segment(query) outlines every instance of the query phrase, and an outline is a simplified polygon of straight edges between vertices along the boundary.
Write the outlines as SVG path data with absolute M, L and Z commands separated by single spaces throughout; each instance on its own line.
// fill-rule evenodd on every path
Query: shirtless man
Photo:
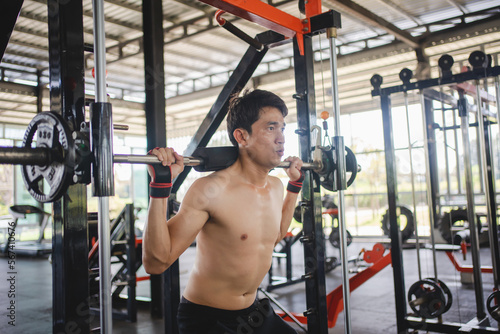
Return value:
M 286 172 L 290 180 L 285 197 L 283 185 L 278 178 L 269 176 L 270 170 L 278 166 L 284 154 L 284 118 L 288 112 L 284 102 L 275 94 L 258 89 L 232 100 L 228 113 L 227 126 L 231 142 L 239 148 L 239 156 L 235 163 L 227 168 L 196 180 L 185 195 L 178 213 L 166 223 L 167 197 L 170 193 L 171 179 L 163 176 L 164 166 L 148 166 L 152 181 L 150 188 L 151 199 L 143 240 L 143 265 L 149 274 L 161 274 L 197 239 L 197 251 L 194 266 L 179 306 L 178 319 L 180 333 L 200 334 L 213 333 L 262 333 L 283 334 L 296 332 L 275 314 L 267 300 L 256 301 L 257 290 L 271 265 L 273 248 L 287 233 L 303 178 L 302 161 L 296 157 L 286 158 L 292 163 Z M 170 167 L 172 179 L 184 169 L 182 157 L 170 148 L 153 149 L 150 154 L 156 155 L 163 165 Z

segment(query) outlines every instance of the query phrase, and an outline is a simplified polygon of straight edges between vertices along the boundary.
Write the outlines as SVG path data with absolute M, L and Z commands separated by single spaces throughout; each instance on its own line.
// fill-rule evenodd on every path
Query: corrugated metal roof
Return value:
M 416 58 L 412 48 L 397 41 L 398 34 L 408 34 L 410 39 L 431 41 L 425 45 L 433 66 L 441 53 L 455 51 L 456 59 L 464 59 L 469 51 L 483 47 L 486 52 L 499 52 L 500 0 L 422 0 L 418 1 L 398 0 L 323 0 L 323 10 L 336 9 L 342 13 L 342 27 L 338 32 L 339 67 L 338 75 L 341 112 L 355 112 L 377 107 L 370 95 L 369 79 L 376 72 L 382 74 L 387 83 L 397 83 L 399 72 L 404 66 L 416 70 Z M 222 85 L 226 82 L 229 74 L 237 65 L 248 46 L 215 23 L 213 16 L 216 9 L 195 0 L 163 0 L 167 110 L 167 128 L 169 137 L 192 134 L 208 111 Z M 108 69 L 108 90 L 113 102 L 114 120 L 131 125 L 131 133 L 144 134 L 144 74 L 142 48 L 142 0 L 107 0 L 104 7 Z M 13 92 L 8 84 L 13 82 L 32 85 L 36 84 L 38 70 L 42 73 L 41 83 L 48 84 L 48 52 L 47 5 L 45 0 L 24 0 L 23 8 L 0 66 L 4 73 L 0 82 L 0 122 L 27 124 L 36 111 L 36 100 L 25 92 Z M 288 102 L 292 120 L 295 108 L 292 52 L 291 45 L 284 45 L 270 50 L 255 75 L 254 83 L 259 83 L 260 87 L 276 91 Z M 314 37 L 317 100 L 319 104 L 332 104 L 323 96 L 329 75 L 328 46 L 325 36 Z M 84 0 L 83 5 L 84 41 L 89 44 L 93 43 L 92 1 Z M 226 18 L 253 37 L 266 29 L 252 23 L 224 14 Z M 286 0 L 274 3 L 280 10 L 301 18 L 296 1 Z M 86 52 L 86 88 L 92 94 L 94 81 L 91 76 L 92 54 Z M 486 22 L 484 27 L 474 24 L 478 19 Z M 48 108 L 48 98 L 44 98 L 44 108 Z M 439 31 L 455 27 L 443 34 Z

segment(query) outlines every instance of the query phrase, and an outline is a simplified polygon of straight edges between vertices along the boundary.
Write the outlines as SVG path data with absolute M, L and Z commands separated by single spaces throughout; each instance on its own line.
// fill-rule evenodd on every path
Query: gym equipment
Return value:
M 500 254 L 498 247 L 497 213 L 496 194 L 492 191 L 495 178 L 493 174 L 490 127 L 495 121 L 489 118 L 499 118 L 483 106 L 496 101 L 480 89 L 479 80 L 494 78 L 496 86 L 499 82 L 500 66 L 492 66 L 490 57 L 480 52 L 474 52 L 468 59 L 473 68 L 460 73 L 452 73 L 453 58 L 447 54 L 439 60 L 442 77 L 417 81 L 411 81 L 408 70 L 401 74 L 404 84 L 381 89 L 383 79 L 379 76 L 373 76 L 371 80 L 373 87 L 372 96 L 380 96 L 383 122 L 389 210 L 388 214 L 392 224 L 396 221 L 398 200 L 395 148 L 392 125 L 391 94 L 416 90 L 420 92 L 420 101 L 424 123 L 425 139 L 424 146 L 426 161 L 427 200 L 429 207 L 431 241 L 434 270 L 434 278 L 419 281 L 411 287 L 408 298 L 416 316 L 406 314 L 407 296 L 405 289 L 403 262 L 400 241 L 395 237 L 396 229 L 392 226 L 391 250 L 393 254 L 393 271 L 398 332 L 424 328 L 429 331 L 448 333 L 461 331 L 464 325 L 459 323 L 429 320 L 425 317 L 440 317 L 452 301 L 450 292 L 437 277 L 436 248 L 434 237 L 434 229 L 438 220 L 439 209 L 443 204 L 439 194 L 439 181 L 435 129 L 460 129 L 462 141 L 466 191 L 464 196 L 459 187 L 459 195 L 467 202 L 466 211 L 471 244 L 471 254 L 473 266 L 469 268 L 473 274 L 476 312 L 476 318 L 466 323 L 467 331 L 482 333 L 498 332 L 498 328 L 490 327 L 485 310 L 479 253 L 478 230 L 474 208 L 476 202 L 474 190 L 471 163 L 471 141 L 469 135 L 469 127 L 478 126 L 477 137 L 481 178 L 488 214 L 488 231 L 490 239 L 494 281 L 493 288 L 497 289 L 498 285 Z M 460 117 L 460 125 L 437 127 L 434 118 L 434 101 L 439 101 L 450 106 L 452 111 Z M 470 124 L 468 115 L 475 115 L 477 122 Z M 476 99 L 476 109 L 470 106 L 471 96 Z M 453 95 L 445 95 L 442 88 L 448 88 Z M 439 87 L 440 92 L 436 93 L 433 87 Z M 441 112 L 446 109 L 442 105 Z M 475 85 L 466 82 L 473 81 Z M 446 199 L 451 202 L 454 198 Z M 458 151 L 457 144 L 454 149 Z
M 111 106 L 106 103 L 104 29 L 102 0 L 94 0 L 94 59 L 96 66 L 96 101 L 91 107 L 91 131 L 84 129 L 86 116 L 83 108 L 85 84 L 82 75 L 84 48 L 81 22 L 81 4 L 49 1 L 49 10 L 55 15 L 49 15 L 49 58 L 51 86 L 51 103 L 69 124 L 76 144 L 69 150 L 74 150 L 75 162 L 71 158 L 68 165 L 77 168 L 73 176 L 73 183 L 90 184 L 90 168 L 93 167 L 92 179 L 93 195 L 99 197 L 99 239 L 103 246 L 99 251 L 101 295 L 101 333 L 112 333 L 109 281 L 109 237 L 108 196 L 113 196 L 113 167 Z M 310 129 L 314 122 L 314 82 L 310 80 L 313 76 L 312 34 L 322 33 L 328 27 L 340 27 L 340 13 L 333 11 L 321 14 L 321 1 L 314 0 L 304 3 L 305 17 L 293 17 L 272 6 L 254 0 L 239 4 L 217 1 L 213 3 L 208 3 L 234 14 L 268 27 L 279 33 L 269 32 L 258 35 L 264 37 L 266 46 L 293 42 L 294 61 L 297 80 L 297 105 L 301 156 L 304 161 L 311 160 Z M 74 295 L 67 287 L 74 287 L 68 283 L 66 274 L 77 270 L 76 265 L 82 254 L 72 250 L 73 244 L 83 241 L 80 231 L 68 233 L 67 220 L 70 212 L 80 228 L 86 221 L 84 214 L 86 203 L 85 187 L 75 184 L 69 188 L 67 194 L 54 204 L 55 231 L 54 258 L 54 330 L 62 331 L 69 321 L 88 332 L 87 307 L 81 296 L 86 300 L 88 296 L 86 284 L 76 285 Z M 304 257 L 314 258 L 319 265 L 311 270 L 306 281 L 306 297 L 309 314 L 309 331 L 316 333 L 327 333 L 326 298 L 324 291 L 323 250 L 314 233 L 321 232 L 314 220 L 319 189 L 316 175 L 307 171 L 303 191 L 304 210 L 303 214 L 305 235 L 310 241 L 304 244 Z M 230 96 L 246 85 L 261 58 L 252 47 L 245 55 L 212 108 L 188 147 L 189 156 L 194 147 L 207 145 L 213 132 L 224 118 Z M 168 316 L 168 309 L 174 309 L 180 288 L 172 269 L 165 277 L 166 283 L 172 290 L 165 303 L 172 307 L 163 307 L 166 327 L 175 328 L 175 320 Z M 148 27 L 161 28 L 161 17 L 158 25 L 154 14 L 158 1 L 146 1 L 143 6 Z M 148 81 L 148 70 L 157 66 L 157 61 L 150 61 L 148 54 L 162 49 L 145 43 L 145 77 Z M 336 157 L 340 168 L 337 174 L 338 189 L 344 189 L 345 174 L 344 151 Z M 146 113 L 149 126 L 154 117 L 150 117 L 158 103 L 149 103 L 152 89 L 146 87 Z M 148 129 L 148 143 L 162 142 L 156 131 L 150 137 Z M 157 94 L 164 93 L 163 81 L 154 90 Z M 89 274 L 85 267 L 84 273 L 68 281 L 72 282 Z M 174 182 L 173 191 L 183 181 L 181 176 Z M 153 40 L 145 28 L 145 42 Z M 28 165 L 36 165 L 28 156 Z M 51 161 L 44 163 L 42 167 L 50 166 Z M 49 193 L 47 201 L 55 200 Z M 47 149 L 40 147 L 42 151 L 49 153 Z M 165 110 L 157 109 L 159 115 Z M 187 168 L 184 176 L 192 168 Z M 285 36 L 276 37 L 278 33 Z M 163 58 L 160 62 L 163 69 Z
M 304 281 L 304 277 L 299 276 L 295 278 L 293 274 L 292 259 L 292 253 L 291 249 L 292 245 L 299 240 L 302 236 L 302 230 L 295 235 L 289 231 L 287 234 L 276 246 L 272 256 L 273 260 L 270 267 L 268 277 L 268 283 L 266 290 L 269 292 L 281 287 L 289 286 Z M 280 261 L 284 260 L 285 264 L 285 275 L 279 276 L 275 274 L 275 263 L 274 259 L 277 259 L 277 263 L 279 264 L 283 263 Z
M 22 167 L 22 175 L 26 188 L 34 199 L 43 203 L 48 202 L 61 197 L 67 190 L 72 181 L 73 153 L 71 149 L 73 146 L 71 134 L 66 124 L 60 115 L 55 113 L 40 113 L 34 117 L 28 126 L 23 139 L 23 147 L 30 149 L 36 140 L 36 148 L 44 148 L 44 154 L 36 153 L 31 156 L 46 157 L 45 161 L 39 161 L 41 165 L 35 165 L 27 164 Z M 50 191 L 44 191 L 42 180 L 46 181 L 50 187 Z M 29 152 L 24 152 L 24 157 L 29 156 Z M 51 161 L 48 165 L 46 162 Z
M 457 271 L 457 272 L 462 273 L 473 273 L 473 266 L 471 265 L 463 265 L 459 260 L 454 251 L 456 248 L 447 249 L 446 246 L 451 247 L 457 247 L 459 246 L 443 245 L 440 248 L 440 250 L 443 249 L 453 265 Z M 480 270 L 482 274 L 483 273 L 488 273 L 492 274 L 494 269 L 490 266 L 481 266 Z
M 336 175 L 333 176 L 332 184 L 336 186 L 335 190 L 337 190 L 339 211 L 338 212 L 339 239 L 340 243 L 340 261 L 342 269 L 342 287 L 344 314 L 344 325 L 345 333 L 349 334 L 352 333 L 350 311 L 350 291 L 351 291 L 349 278 L 347 250 L 348 242 L 345 214 L 345 203 L 344 190 L 347 188 L 345 179 L 346 175 L 346 167 L 344 159 L 345 151 L 344 139 L 341 135 L 339 95 L 338 85 L 336 73 L 337 73 L 337 60 L 336 49 L 337 27 L 332 27 L 327 29 L 327 37 L 329 41 L 330 64 L 333 102 L 332 110 L 334 117 L 334 136 L 332 141 L 335 148 L 335 154 L 334 159 L 337 164 Z
M 439 317 L 444 313 L 449 310 L 452 304 L 452 297 L 451 292 L 444 282 L 431 278 L 426 278 L 416 282 L 408 289 L 408 299 L 411 309 L 418 315 L 423 318 L 427 319 Z
M 459 245 L 461 240 L 466 240 L 470 243 L 470 235 L 468 219 L 468 214 L 466 209 L 455 209 L 457 210 L 452 210 L 442 215 L 438 221 L 438 228 L 442 237 L 450 244 Z M 481 233 L 482 228 L 479 215 L 476 213 L 476 222 L 478 233 Z
M 378 243 L 373 246 L 372 250 L 364 250 L 363 255 L 363 260 L 371 265 L 353 275 L 349 279 L 349 293 L 350 293 L 359 287 L 386 267 L 391 264 L 391 253 L 390 251 L 385 254 L 386 250 L 382 244 Z M 333 290 L 327 295 L 328 315 L 328 327 L 331 328 L 335 326 L 339 314 L 344 310 L 343 297 L 344 286 L 341 284 Z M 303 315 L 294 314 L 295 318 L 302 323 L 307 323 L 307 318 Z M 284 312 L 276 312 L 287 321 L 291 321 Z
M 331 231 L 328 239 L 330 243 L 333 247 L 338 249 L 341 247 L 340 240 L 340 233 L 338 224 L 338 209 L 334 203 L 330 203 L 330 205 L 326 205 L 327 209 L 322 213 L 330 215 L 331 219 Z M 352 236 L 346 228 L 347 247 L 351 244 L 353 240 Z M 335 225 L 335 219 L 337 222 Z
M 410 215 L 413 219 L 412 223 L 416 241 L 415 245 L 417 258 L 417 267 L 419 279 L 422 279 L 421 261 L 420 254 L 420 240 L 417 222 L 417 202 L 415 192 L 415 177 L 413 165 L 413 146 L 411 138 L 411 132 L 409 110 L 408 94 L 405 90 L 404 95 L 405 112 L 407 129 L 407 138 L 409 158 L 410 168 L 411 185 L 413 214 Z M 404 68 L 400 73 L 400 77 L 404 84 L 409 83 L 413 72 L 406 73 Z M 406 216 L 406 225 L 402 233 L 402 242 L 404 243 L 411 235 L 408 231 L 405 233 L 405 229 L 410 225 L 410 216 Z M 382 224 L 387 227 L 387 232 L 383 231 L 388 235 L 390 235 L 390 231 L 389 221 L 387 218 L 387 225 Z M 401 207 L 399 213 L 403 213 Z M 389 216 L 387 212 L 384 218 Z M 410 78 L 406 77 L 410 76 Z
M 272 263 L 268 274 L 269 283 L 265 289 L 269 292 L 278 288 L 295 284 L 304 281 L 305 277 L 293 277 L 292 272 L 292 257 L 291 248 L 293 244 L 299 240 L 303 241 L 303 230 L 295 234 L 288 232 L 284 239 L 276 246 L 272 257 L 277 259 L 278 264 L 281 264 L 282 258 L 285 262 L 286 270 L 286 276 L 278 276 L 274 275 L 274 260 Z M 330 195 L 325 195 L 322 200 L 322 205 L 327 208 L 322 214 L 329 214 L 332 218 L 332 225 L 333 223 L 333 219 L 337 219 L 338 212 L 338 208 L 331 200 Z M 340 266 L 340 263 L 337 257 L 333 256 L 325 256 L 325 274 Z M 334 247 L 339 248 L 340 246 L 338 226 L 332 228 L 329 238 L 328 238 Z M 294 208 L 294 219 L 300 223 L 302 222 L 301 211 L 301 206 L 299 205 Z M 352 237 L 348 231 L 348 246 L 352 241 Z
M 49 221 L 51 214 L 37 207 L 30 205 L 14 205 L 9 208 L 9 212 L 12 216 L 14 218 L 13 225 L 9 230 L 15 233 L 15 231 L 18 226 L 19 219 L 24 219 L 28 215 L 35 214 L 42 215 L 39 228 L 39 234 L 37 239 L 32 241 L 18 241 L 19 236 L 17 232 L 14 237 L 16 237 L 14 250 L 16 254 L 28 255 L 33 256 L 38 256 L 48 254 L 52 251 L 52 246 L 50 242 L 43 242 L 45 229 Z M 6 243 L 1 248 L 1 252 L 4 254 L 8 254 L 12 240 L 11 238 L 7 238 Z
M 488 296 L 487 301 L 486 303 L 488 312 L 492 317 L 494 319 L 498 321 L 500 321 L 500 302 L 499 304 L 500 298 L 500 291 L 495 291 Z
M 336 191 L 338 187 L 335 187 L 335 171 L 338 170 L 338 164 L 336 163 L 334 158 L 335 148 L 331 147 L 332 148 L 323 149 L 321 150 L 322 154 L 322 160 L 323 166 L 322 170 L 318 173 L 320 176 L 321 185 L 326 189 L 330 191 Z M 346 182 L 348 187 L 353 183 L 357 175 L 359 169 L 356 158 L 354 154 L 350 148 L 345 147 L 345 151 L 346 153 L 345 157 L 346 171 L 350 172 L 350 176 Z
M 111 282 L 113 305 L 121 304 L 125 303 L 126 310 L 122 311 L 119 307 L 112 307 L 112 315 L 114 319 L 122 319 L 134 322 L 137 320 L 137 312 L 136 289 L 138 278 L 136 272 L 142 265 L 142 239 L 138 238 L 141 231 L 135 228 L 136 213 L 133 204 L 127 204 L 118 215 L 110 224 L 110 241 L 111 261 L 114 269 L 111 276 Z M 92 240 L 88 257 L 89 263 L 89 279 L 90 297 L 98 300 L 99 292 L 99 255 L 100 245 L 96 239 L 98 232 L 98 213 L 89 213 L 89 239 Z M 127 296 L 125 301 L 120 294 L 127 287 Z M 98 309 L 91 309 L 93 312 L 98 313 Z
M 71 184 L 78 182 L 89 182 L 90 166 L 92 159 L 90 144 L 86 139 L 86 134 L 71 132 L 65 122 L 57 113 L 49 112 L 44 112 L 35 116 L 27 128 L 21 148 L 13 147 L 0 147 L 0 163 L 17 164 L 23 165 L 22 174 L 26 187 L 31 195 L 39 202 L 53 202 L 60 198 Z M 233 146 L 228 147 L 202 147 L 195 150 L 192 157 L 184 157 L 184 165 L 193 166 L 196 171 L 202 172 L 215 171 L 228 167 L 237 159 L 238 149 Z M 315 171 L 319 175 L 322 185 L 327 189 L 332 191 L 336 189 L 335 178 L 339 165 L 334 159 L 334 147 L 316 148 L 321 151 L 321 160 L 303 164 L 303 169 Z M 113 155 L 113 163 L 150 164 L 160 163 L 156 156 L 146 155 Z M 354 180 L 359 169 L 354 153 L 346 147 L 346 170 L 352 174 L 347 182 L 348 187 Z M 283 162 L 277 167 L 282 168 L 289 168 L 290 162 Z M 48 191 L 43 187 L 44 181 L 51 187 Z M 95 156 L 93 160 L 99 160 Z M 103 175 L 102 171 L 99 175 Z
M 397 207 L 399 212 L 399 217 L 404 216 L 406 220 L 406 224 L 404 226 L 401 231 L 402 242 L 404 243 L 413 235 L 415 231 L 414 216 L 412 211 L 405 206 L 401 205 Z M 382 216 L 381 225 L 384 234 L 390 237 L 390 223 L 388 213 L 388 211 Z M 400 222 L 402 219 L 398 218 Z
M 235 26 L 231 23 L 221 17 L 225 12 L 222 10 L 218 10 L 215 14 L 215 18 L 218 24 L 229 32 L 247 43 L 258 51 L 262 51 L 265 47 L 263 43 L 262 43 L 256 39 L 251 37 L 247 34 Z
M 328 239 L 332 246 L 336 248 L 340 248 L 340 240 L 339 227 L 334 225 L 334 220 L 338 220 L 338 208 L 332 208 L 330 209 L 326 209 L 322 214 L 329 214 L 332 218 L 332 228 Z M 293 217 L 297 222 L 301 223 L 301 210 L 300 205 L 295 207 Z M 348 230 L 346 230 L 347 238 L 347 247 L 351 244 L 353 240 L 352 236 Z
M 258 288 L 258 291 L 262 292 L 265 296 L 271 300 L 282 312 L 298 326 L 305 332 L 303 333 L 308 333 L 307 329 L 303 326 L 302 325 L 298 319 L 296 319 L 294 315 L 290 312 L 283 306 L 269 293 L 261 288 Z
M 341 247 L 340 242 L 340 233 L 338 228 L 334 228 L 331 233 L 329 237 L 329 240 L 332 246 L 336 248 L 340 248 Z M 346 242 L 348 247 L 352 242 L 353 238 L 349 231 L 347 229 L 346 232 Z

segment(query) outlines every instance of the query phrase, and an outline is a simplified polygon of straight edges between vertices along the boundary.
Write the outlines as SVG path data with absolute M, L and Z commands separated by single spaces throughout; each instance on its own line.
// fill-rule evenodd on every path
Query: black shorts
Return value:
M 256 300 L 254 304 L 245 309 L 239 310 L 227 310 L 219 309 L 193 303 L 187 300 L 183 297 L 178 309 L 177 319 L 180 334 L 262 334 L 266 333 L 275 334 L 297 334 L 297 332 L 275 313 L 268 299 Z

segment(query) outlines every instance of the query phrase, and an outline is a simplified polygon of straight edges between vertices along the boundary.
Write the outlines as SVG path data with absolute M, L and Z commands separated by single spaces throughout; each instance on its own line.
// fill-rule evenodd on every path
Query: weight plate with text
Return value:
M 48 161 L 45 166 L 33 165 L 26 165 L 22 166 L 22 174 L 25 185 L 32 197 L 36 200 L 43 203 L 56 201 L 66 193 L 67 189 L 72 182 L 73 173 L 72 152 L 73 144 L 69 129 L 66 123 L 60 115 L 52 112 L 43 112 L 36 115 L 29 124 L 26 130 L 23 141 L 23 147 L 35 148 L 36 147 L 42 147 L 51 149 L 54 153 L 52 156 L 56 158 L 52 161 Z M 50 190 L 45 189 L 48 183 Z

